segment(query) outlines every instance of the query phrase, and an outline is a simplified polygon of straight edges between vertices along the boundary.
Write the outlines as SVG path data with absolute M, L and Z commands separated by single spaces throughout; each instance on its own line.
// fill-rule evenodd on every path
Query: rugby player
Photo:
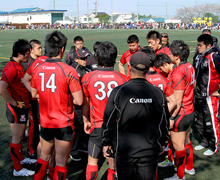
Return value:
M 25 73 L 23 67 L 21 63 L 23 62 L 27 62 L 30 56 L 30 48 L 31 50 L 30 44 L 25 39 L 20 39 L 14 43 L 13 48 L 12 56 L 9 61 L 4 68 L 2 72 L 2 77 L 0 81 L 0 94 L 2 98 L 6 101 L 6 116 L 10 124 L 12 136 L 12 140 L 10 146 L 10 153 L 14 166 L 13 176 L 29 176 L 34 175 L 34 171 L 27 170 L 27 169 L 22 167 L 22 164 L 31 164 L 36 162 L 36 160 L 27 158 L 23 156 L 22 151 L 22 140 L 24 136 L 27 121 L 28 117 L 29 105 L 29 95 L 28 91 L 25 87 L 21 81 Z
M 174 125 L 170 133 L 172 143 L 174 148 L 176 152 L 176 160 L 177 174 L 170 178 L 166 178 L 163 180 L 184 180 L 185 178 L 184 171 L 190 175 L 194 175 L 195 171 L 193 167 L 193 151 L 192 144 L 189 137 L 190 133 L 190 126 L 194 118 L 194 108 L 193 104 L 194 92 L 195 76 L 195 72 L 193 67 L 190 63 L 186 62 L 190 52 L 187 44 L 180 40 L 174 40 L 170 47 L 170 59 L 176 66 L 170 74 L 171 87 L 174 89 L 174 94 L 176 98 L 177 103 L 177 107 L 173 113 L 170 119 L 174 121 Z M 189 154 L 187 155 L 186 148 Z
M 130 59 L 132 55 L 140 49 L 139 42 L 139 38 L 135 35 L 130 35 L 127 40 L 128 45 L 129 49 L 129 50 L 124 53 L 121 58 L 118 67 L 119 65 L 119 72 L 123 74 L 125 74 L 125 70 L 124 66 L 127 62 L 128 68 L 130 65 Z M 131 72 L 127 71 L 127 77 L 130 78 L 130 73 Z
M 162 45 L 169 48 L 170 44 L 169 43 L 169 38 L 167 33 L 162 33 L 161 36 Z
M 159 154 L 163 152 L 164 150 L 165 141 L 170 137 L 168 136 L 169 120 L 170 116 L 167 105 L 166 98 L 163 91 L 146 81 L 146 74 L 149 68 L 150 62 L 149 58 L 144 52 L 138 52 L 131 56 L 129 70 L 131 73 L 131 79 L 126 83 L 113 89 L 106 106 L 103 122 L 103 153 L 106 158 L 108 158 L 112 152 L 113 140 L 117 134 L 116 165 L 118 180 L 132 180 L 136 179 L 145 180 L 150 180 L 155 179 Z M 115 135 L 115 130 L 118 133 Z
M 199 141 L 200 145 L 196 146 L 194 150 L 201 150 L 205 148 L 209 148 L 202 154 L 209 156 L 214 154 L 218 152 L 219 134 L 219 125 L 218 116 L 219 100 L 220 92 L 219 88 L 220 78 L 220 69 L 219 65 L 220 61 L 220 57 L 219 54 L 215 53 L 215 48 L 213 45 L 213 37 L 208 34 L 204 34 L 197 37 L 198 45 L 198 51 L 200 55 L 195 58 L 193 62 L 193 65 L 196 71 L 196 76 L 195 99 L 195 125 L 197 129 L 200 140 Z
M 40 157 L 37 162 L 34 180 L 40 180 L 44 178 L 48 164 L 54 148 L 56 165 L 54 170 L 53 179 L 65 180 L 67 175 L 67 161 L 74 138 L 74 121 L 75 115 L 74 105 L 82 105 L 83 99 L 83 95 L 78 75 L 75 69 L 61 62 L 61 60 L 64 54 L 67 41 L 67 37 L 58 31 L 54 31 L 47 35 L 45 41 L 45 50 L 49 58 L 43 63 L 40 64 L 34 71 L 31 80 L 31 93 L 33 98 L 39 98 L 40 120 L 41 129 L 40 134 L 41 152 Z
M 98 60 L 98 69 L 89 73 L 85 74 L 82 79 L 82 85 L 85 97 L 83 106 L 82 111 L 83 115 L 84 127 L 85 132 L 90 135 L 88 146 L 88 162 L 86 172 L 86 180 L 93 180 L 97 178 L 98 172 L 98 161 L 102 153 L 102 129 L 104 110 L 109 96 L 113 88 L 124 83 L 128 81 L 128 78 L 124 75 L 114 70 L 114 66 L 117 56 L 117 49 L 115 45 L 110 42 L 105 41 L 101 43 L 96 51 L 96 55 Z M 110 180 L 115 179 L 115 172 L 114 159 L 110 157 L 108 161 L 109 163 L 108 175 L 107 179 Z M 90 122 L 89 119 L 89 100 L 90 102 Z
M 30 105 L 29 113 L 30 119 L 29 123 L 28 140 L 28 152 L 31 158 L 37 158 L 37 148 L 39 141 L 39 130 L 38 126 L 39 120 L 38 114 L 40 114 L 36 111 L 38 111 L 38 103 L 36 99 L 31 98 L 30 101 L 31 107 Z M 42 48 L 40 40 L 34 39 L 29 42 L 31 46 L 30 57 L 28 61 L 24 63 L 22 63 L 23 66 L 26 73 L 27 70 L 38 57 L 42 56 Z

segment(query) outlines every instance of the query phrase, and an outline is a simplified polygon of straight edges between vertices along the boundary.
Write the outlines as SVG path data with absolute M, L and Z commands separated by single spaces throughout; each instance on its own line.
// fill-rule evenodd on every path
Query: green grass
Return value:
M 99 41 L 111 41 L 117 46 L 119 55 L 122 55 L 128 48 L 126 41 L 128 36 L 132 34 L 137 34 L 140 40 L 140 45 L 143 46 L 147 45 L 146 35 L 150 30 L 60 30 L 65 34 L 69 40 L 67 45 L 66 50 L 69 50 L 72 45 L 72 43 L 74 36 L 81 35 L 85 41 L 84 46 L 92 51 L 92 47 L 94 42 Z M 12 176 L 13 166 L 9 151 L 9 147 L 11 139 L 10 125 L 7 121 L 5 114 L 5 101 L 0 97 L 0 155 L 1 153 L 0 162 L 0 176 L 1 180 L 20 180 L 25 179 L 30 180 L 34 178 L 32 177 L 21 178 Z M 12 48 L 13 42 L 20 38 L 24 38 L 28 40 L 37 39 L 41 41 L 44 47 L 44 39 L 47 33 L 51 32 L 53 30 L 13 30 L 15 31 L 9 30 L 5 31 L 0 31 L 0 72 L 8 61 L 12 52 Z M 220 163 L 219 158 L 219 153 L 210 157 L 207 157 L 202 154 L 204 150 L 200 151 L 194 151 L 194 166 L 196 171 L 196 175 L 192 176 L 186 175 L 187 180 L 219 180 L 220 174 L 219 169 Z M 191 53 L 188 61 L 192 64 L 192 59 L 196 46 L 196 41 L 197 37 L 201 34 L 201 31 L 195 30 L 179 30 L 160 30 L 160 32 L 167 32 L 170 38 L 170 42 L 177 39 L 179 40 L 183 40 L 189 45 Z M 68 161 L 68 178 L 72 180 L 79 179 L 77 180 L 85 179 L 85 171 L 87 160 L 87 156 L 82 153 L 82 161 L 78 162 Z M 173 168 L 159 168 L 158 180 L 161 180 L 166 177 L 172 176 L 174 172 Z M 103 159 L 100 163 L 100 167 L 99 174 L 97 179 L 106 179 L 107 162 Z M 213 31 L 213 35 L 219 39 L 220 39 L 220 31 Z M 192 135 L 193 147 L 199 144 Z M 24 142 L 24 153 L 26 153 L 26 142 Z M 160 161 L 164 159 L 165 154 L 160 157 Z M 29 166 L 30 169 L 34 169 L 34 166 Z M 116 63 L 115 69 L 118 70 L 118 67 Z M 117 60 L 119 61 L 120 56 Z

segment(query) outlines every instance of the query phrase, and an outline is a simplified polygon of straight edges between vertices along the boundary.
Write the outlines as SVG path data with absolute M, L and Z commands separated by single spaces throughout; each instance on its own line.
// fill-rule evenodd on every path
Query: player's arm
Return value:
M 39 95 L 37 89 L 32 87 L 31 88 L 31 94 L 33 98 L 35 98 L 39 99 Z
M 172 117 L 176 117 L 178 114 L 181 108 L 183 98 L 184 92 L 184 90 L 174 90 L 174 94 L 176 99 L 176 104 L 177 102 L 176 108 L 173 113 L 172 116 Z
M 73 99 L 73 103 L 76 105 L 81 106 L 83 103 L 83 95 L 82 90 L 79 90 L 79 91 L 72 93 Z
M 175 108 L 177 103 L 176 100 L 174 93 L 173 94 L 167 97 L 166 96 L 169 111 L 171 113 L 174 109 Z
M 82 107 L 81 106 L 83 120 L 84 124 L 84 129 L 85 133 L 89 134 L 91 127 L 92 129 L 91 122 L 89 120 L 89 99 L 88 97 L 84 97 L 84 99 Z
M 14 100 L 11 96 L 7 89 L 9 85 L 9 84 L 4 81 L 0 81 L 0 95 L 3 99 L 9 103 L 14 106 L 17 106 L 17 101 Z
M 28 90 L 30 93 L 31 91 L 31 85 L 30 87 L 31 81 L 31 75 L 30 75 L 27 73 L 25 73 L 24 78 L 22 80 L 23 83 Z
M 125 75 L 125 71 L 124 64 L 123 65 L 120 61 L 118 66 L 119 68 L 119 72 Z

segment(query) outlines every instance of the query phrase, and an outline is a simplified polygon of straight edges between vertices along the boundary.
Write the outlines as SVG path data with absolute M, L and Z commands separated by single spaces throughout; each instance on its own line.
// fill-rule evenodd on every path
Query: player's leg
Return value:
M 34 123 L 32 109 L 33 108 L 29 109 L 29 127 L 27 141 L 28 148 L 28 152 L 31 158 L 32 155 L 33 156 L 34 156 L 33 141 L 34 127 Z
M 55 152 L 54 150 L 49 161 L 48 167 L 49 171 L 48 176 L 47 174 L 47 179 L 53 180 L 53 177 L 55 165 Z
M 109 158 L 108 161 L 109 167 L 108 171 L 107 180 L 116 180 L 117 178 L 116 174 L 115 159 L 113 158 Z
M 34 178 L 35 180 L 39 180 L 43 179 L 46 174 L 47 167 L 49 162 L 49 160 L 53 152 L 54 148 L 54 131 L 53 129 L 45 128 L 41 127 L 41 133 L 40 131 L 41 136 L 40 138 L 41 148 L 41 152 L 40 157 L 37 161 L 36 167 L 35 170 L 35 174 Z
M 205 128 L 206 132 L 205 132 L 207 137 L 209 137 L 208 140 L 208 149 L 205 153 L 204 151 L 204 155 L 213 155 L 213 154 L 218 152 L 219 134 L 219 126 L 218 117 L 217 119 L 218 113 L 219 101 L 218 97 L 217 97 L 210 96 L 206 98 L 207 102 L 207 107 L 205 111 L 206 116 L 205 117 Z

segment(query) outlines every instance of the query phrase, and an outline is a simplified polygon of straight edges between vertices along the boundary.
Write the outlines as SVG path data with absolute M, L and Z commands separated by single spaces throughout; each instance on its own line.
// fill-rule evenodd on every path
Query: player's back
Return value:
M 59 60 L 52 60 L 50 59 L 41 64 L 35 69 L 33 74 L 32 79 L 34 79 L 35 85 L 39 95 L 40 114 L 41 120 L 41 126 L 49 128 L 60 128 L 68 126 L 73 124 L 74 120 L 74 115 L 75 115 L 74 111 L 72 94 L 74 89 L 75 92 L 81 90 L 81 87 L 79 83 L 79 79 L 76 70 L 72 67 L 65 64 Z
M 174 90 L 184 90 L 182 105 L 180 113 L 183 114 L 190 114 L 193 112 L 194 108 L 193 104 L 194 92 L 195 75 L 195 71 L 193 67 L 190 63 L 181 63 L 180 65 L 173 69 L 173 70 L 171 73 L 171 86 L 172 86 Z
M 168 82 L 165 77 L 164 77 L 160 74 L 158 74 L 156 70 L 154 71 L 149 71 L 147 75 L 146 74 L 146 79 L 147 81 L 160 89 L 165 93 L 166 97 L 168 97 L 174 93 L 173 90 Z
M 116 71 L 112 68 L 101 68 L 99 67 L 98 69 L 83 76 L 82 82 L 83 90 L 85 94 L 85 96 L 90 98 L 90 119 L 92 123 L 93 128 L 101 128 L 103 121 L 103 117 L 106 104 L 111 92 L 113 88 L 124 83 L 128 81 L 128 78 L 124 75 Z

